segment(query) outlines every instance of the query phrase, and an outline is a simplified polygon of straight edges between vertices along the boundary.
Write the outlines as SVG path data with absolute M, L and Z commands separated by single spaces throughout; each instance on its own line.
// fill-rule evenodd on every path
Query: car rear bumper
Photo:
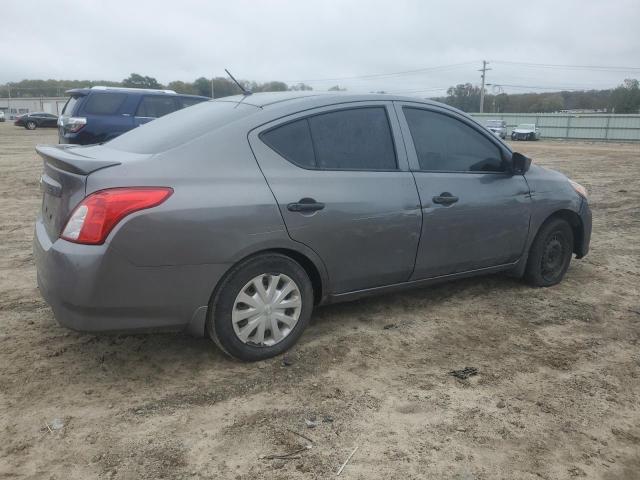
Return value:
M 197 321 L 201 324 L 197 333 L 203 335 L 202 313 L 206 310 L 213 289 L 228 265 L 195 265 L 144 267 L 134 265 L 107 245 L 81 245 L 59 239 L 52 242 L 46 232 L 42 220 L 37 220 L 33 247 L 37 273 L 38 287 L 45 301 L 50 305 L 59 324 L 75 330 L 91 332 L 118 332 L 162 329 L 167 330 L 181 330 L 190 327 L 190 322 Z

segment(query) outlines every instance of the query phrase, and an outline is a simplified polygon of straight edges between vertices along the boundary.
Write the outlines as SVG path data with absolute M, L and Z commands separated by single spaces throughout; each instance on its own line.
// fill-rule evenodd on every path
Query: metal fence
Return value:
M 471 115 L 484 125 L 490 119 L 506 120 L 508 131 L 506 135 L 510 135 L 512 129 L 523 123 L 536 124 L 540 130 L 541 138 L 578 139 L 613 141 L 640 141 L 640 115 L 634 114 L 627 115 L 599 114 L 530 114 L 508 113 L 497 114 L 485 113 L 472 113 Z

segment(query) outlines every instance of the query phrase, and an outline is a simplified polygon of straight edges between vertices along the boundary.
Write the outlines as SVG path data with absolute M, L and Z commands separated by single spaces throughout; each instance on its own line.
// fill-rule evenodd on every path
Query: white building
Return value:
M 0 99 L 0 111 L 4 111 L 6 120 L 10 120 L 21 114 L 33 112 L 43 112 L 55 114 L 60 114 L 68 98 L 66 97 L 25 97 L 9 98 L 5 97 Z

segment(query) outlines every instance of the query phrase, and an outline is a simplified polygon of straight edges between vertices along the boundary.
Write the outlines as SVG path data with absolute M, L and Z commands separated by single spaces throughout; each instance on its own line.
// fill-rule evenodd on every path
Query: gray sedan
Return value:
M 505 271 L 536 286 L 553 286 L 563 278 L 574 253 L 579 259 L 589 251 L 591 216 L 584 188 L 559 173 L 534 165 L 464 113 L 438 103 L 386 95 L 316 94 L 289 92 L 232 97 L 203 103 L 166 116 L 100 146 L 39 146 L 37 150 L 44 160 L 42 210 L 35 224 L 34 250 L 40 289 L 60 324 L 83 331 L 125 331 L 155 329 L 182 329 L 212 338 L 227 354 L 246 360 L 264 359 L 285 351 L 301 337 L 315 306 L 470 276 Z

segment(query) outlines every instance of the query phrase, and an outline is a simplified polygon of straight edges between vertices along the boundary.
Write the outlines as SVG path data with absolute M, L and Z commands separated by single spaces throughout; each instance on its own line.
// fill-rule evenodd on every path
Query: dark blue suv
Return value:
M 207 97 L 188 95 L 180 95 L 171 90 L 160 90 L 110 87 L 97 87 L 74 89 L 65 92 L 70 96 L 58 121 L 59 143 L 84 145 L 100 143 L 110 140 L 140 125 L 162 116 L 207 100 Z

